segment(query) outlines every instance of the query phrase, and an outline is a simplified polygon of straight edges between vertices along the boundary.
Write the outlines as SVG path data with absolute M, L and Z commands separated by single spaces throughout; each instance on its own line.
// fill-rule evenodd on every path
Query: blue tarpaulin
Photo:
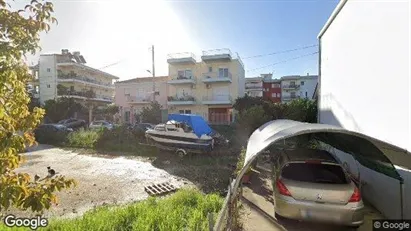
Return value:
M 213 131 L 202 117 L 198 115 L 188 114 L 169 114 L 168 116 L 168 120 L 173 120 L 179 122 L 183 122 L 190 126 L 198 137 L 201 137 L 203 134 L 210 135 Z

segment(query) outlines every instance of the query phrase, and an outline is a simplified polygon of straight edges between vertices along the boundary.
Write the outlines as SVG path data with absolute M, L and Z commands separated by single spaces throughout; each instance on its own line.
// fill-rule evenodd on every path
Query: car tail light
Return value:
M 278 190 L 281 195 L 287 196 L 291 196 L 291 194 L 287 188 L 286 187 L 281 180 L 277 180 L 276 185 Z
M 356 186 L 354 190 L 354 191 L 350 199 L 349 198 L 349 202 L 357 202 L 361 201 L 361 194 L 358 188 Z

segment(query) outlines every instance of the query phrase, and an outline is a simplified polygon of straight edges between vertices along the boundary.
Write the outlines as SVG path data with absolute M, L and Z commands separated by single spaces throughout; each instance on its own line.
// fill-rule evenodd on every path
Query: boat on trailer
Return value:
M 167 123 L 158 124 L 152 129 L 146 130 L 146 137 L 149 143 L 155 144 L 158 148 L 175 151 L 185 155 L 188 152 L 198 153 L 211 152 L 214 148 L 215 140 L 213 136 L 215 133 L 201 116 L 189 114 L 169 114 Z

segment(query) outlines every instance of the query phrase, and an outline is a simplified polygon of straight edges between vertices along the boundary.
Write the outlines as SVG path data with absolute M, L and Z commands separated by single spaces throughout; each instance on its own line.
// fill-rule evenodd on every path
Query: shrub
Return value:
M 105 129 L 102 131 L 100 136 L 96 143 L 96 149 L 104 150 L 121 151 L 138 151 L 140 145 L 138 144 L 140 140 L 138 136 L 125 126 L 119 126 L 121 127 L 116 127 L 111 130 Z
M 60 145 L 66 142 L 67 140 L 67 133 L 62 131 L 60 132 L 51 132 L 47 130 L 36 130 L 35 133 L 35 138 L 37 142 L 43 144 L 56 145 Z
M 94 148 L 96 144 L 96 143 L 99 138 L 101 134 L 101 131 L 80 129 L 80 130 L 70 133 L 67 138 L 67 145 L 71 147 L 84 148 Z

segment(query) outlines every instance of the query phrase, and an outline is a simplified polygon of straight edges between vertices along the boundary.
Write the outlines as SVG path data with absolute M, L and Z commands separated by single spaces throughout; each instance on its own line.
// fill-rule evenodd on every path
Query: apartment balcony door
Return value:
M 222 78 L 227 78 L 229 77 L 228 68 L 219 68 L 219 76 L 217 77 Z

